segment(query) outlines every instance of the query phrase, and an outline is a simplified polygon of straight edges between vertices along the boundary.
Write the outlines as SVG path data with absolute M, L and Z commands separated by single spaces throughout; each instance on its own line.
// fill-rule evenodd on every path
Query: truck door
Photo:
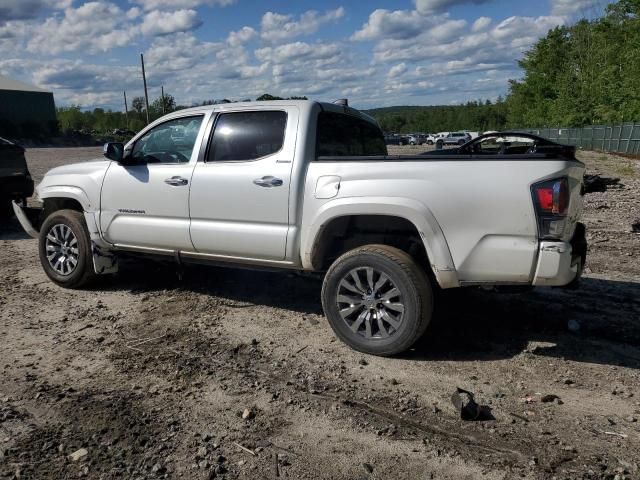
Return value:
M 128 147 L 125 153 L 131 156 L 134 164 L 123 165 L 113 162 L 107 171 L 102 188 L 100 224 L 105 239 L 112 243 L 124 246 L 174 251 L 179 250 L 193 251 L 189 233 L 189 188 L 199 149 L 194 147 L 202 142 L 205 115 L 192 115 L 169 119 L 153 127 Z
M 287 234 L 289 226 L 289 190 L 298 123 L 298 109 L 290 105 L 264 110 L 225 111 L 217 115 L 204 161 L 198 163 L 195 168 L 190 193 L 191 239 L 197 252 L 211 255 L 268 260 L 284 260 Z

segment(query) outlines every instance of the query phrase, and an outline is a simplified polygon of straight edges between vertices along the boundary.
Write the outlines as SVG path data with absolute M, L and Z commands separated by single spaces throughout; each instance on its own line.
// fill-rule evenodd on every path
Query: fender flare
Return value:
M 346 197 L 329 201 L 320 207 L 307 225 L 303 222 L 301 241 L 302 262 L 305 269 L 312 269 L 312 256 L 315 243 L 326 227 L 331 221 L 339 217 L 363 215 L 386 215 L 402 218 L 412 223 L 416 228 L 422 240 L 430 262 L 431 268 L 438 283 L 443 288 L 451 288 L 459 286 L 456 270 L 446 239 L 439 224 L 430 209 L 419 201 L 402 197 Z
M 76 200 L 82 207 L 85 213 L 94 211 L 94 207 L 85 191 L 79 187 L 66 185 L 51 185 L 38 188 L 38 196 L 41 200 L 45 200 L 49 198 L 66 198 Z
M 40 187 L 38 190 L 38 197 L 43 201 L 49 198 L 65 198 L 75 200 L 81 205 L 91 240 L 99 248 L 108 250 L 114 246 L 107 242 L 102 237 L 100 233 L 97 206 L 93 206 L 89 197 L 84 190 L 76 186 L 60 185 L 50 185 L 52 186 Z

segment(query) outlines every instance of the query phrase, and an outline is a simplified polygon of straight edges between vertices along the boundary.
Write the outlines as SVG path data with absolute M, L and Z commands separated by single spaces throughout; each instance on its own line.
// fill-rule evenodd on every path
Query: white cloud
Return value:
M 338 44 L 334 43 L 323 43 L 311 44 L 304 42 L 296 42 L 273 47 L 265 47 L 255 51 L 255 57 L 262 61 L 270 61 L 276 63 L 284 63 L 289 61 L 319 59 L 326 59 L 338 56 L 341 50 Z
M 137 7 L 131 7 L 126 13 L 126 18 L 130 20 L 133 20 L 139 17 L 142 13 L 141 9 Z
M 481 31 L 485 29 L 491 24 L 492 20 L 491 18 L 484 16 L 482 16 L 475 20 L 472 26 L 472 32 L 477 32 Z
M 456 36 L 466 25 L 466 20 L 450 20 L 447 15 L 425 17 L 414 10 L 410 11 L 402 10 L 393 11 L 378 9 L 371 13 L 367 22 L 361 28 L 352 35 L 351 39 L 355 41 L 361 41 L 390 39 L 401 40 L 417 38 L 425 34 L 436 39 L 441 39 Z
M 261 22 L 261 38 L 268 42 L 275 43 L 283 41 L 299 36 L 312 34 L 316 32 L 320 25 L 340 19 L 344 16 L 345 12 L 343 6 L 326 12 L 320 16 L 318 12 L 313 10 L 307 11 L 300 15 L 299 20 L 294 20 L 294 15 L 285 15 L 272 12 L 266 12 L 263 16 Z
M 227 38 L 227 42 L 233 47 L 237 47 L 243 45 L 247 43 L 257 36 L 256 30 L 248 26 L 244 26 L 244 27 L 237 31 L 231 31 Z
M 492 28 L 480 32 L 460 33 L 453 38 L 436 38 L 427 31 L 421 35 L 407 39 L 385 39 L 378 42 L 374 48 L 374 60 L 386 62 L 409 61 L 416 62 L 429 59 L 446 60 L 454 60 L 481 53 L 495 58 L 496 52 L 500 52 L 500 58 L 511 61 L 515 64 L 516 59 L 540 37 L 546 34 L 548 30 L 564 23 L 564 17 L 551 16 L 531 17 L 517 17 L 513 16 L 500 22 Z
M 146 11 L 162 9 L 167 9 L 171 10 L 180 9 L 190 9 L 202 6 L 217 7 L 224 7 L 235 3 L 235 0 L 129 0 L 133 3 L 141 5 Z
M 210 57 L 214 55 L 224 47 L 223 43 L 202 42 L 197 39 L 190 33 L 183 33 L 168 37 L 157 37 L 145 53 L 145 61 L 150 67 L 150 72 L 154 72 L 162 74 L 190 70 L 197 66 L 198 62 L 201 60 L 208 63 L 212 63 Z
M 404 64 L 404 62 L 391 67 L 387 75 L 390 79 L 391 78 L 397 77 L 403 74 L 407 71 L 407 67 L 405 62 Z
M 3 0 L 0 3 L 0 24 L 12 20 L 19 20 L 34 19 L 43 11 L 47 9 L 63 9 L 71 6 L 73 0 Z
M 578 13 L 585 13 L 601 4 L 600 0 L 550 0 L 551 4 L 551 13 L 554 15 L 572 15 Z
M 110 49 L 127 45 L 136 36 L 136 29 L 129 25 L 121 26 L 121 20 L 126 14 L 114 3 L 99 1 L 91 1 L 83 4 L 77 8 L 66 8 L 63 17 L 54 16 L 47 19 L 43 23 L 33 27 L 27 47 L 28 51 L 37 54 L 52 54 L 79 50 L 92 53 L 99 51 L 106 51 Z
M 410 38 L 420 34 L 425 25 L 425 19 L 415 11 L 410 12 L 405 10 L 390 11 L 383 9 L 378 9 L 370 14 L 368 22 L 363 25 L 361 29 L 355 32 L 352 36 L 352 40 L 358 41 L 375 40 L 383 38 Z
M 202 25 L 202 21 L 200 20 L 196 11 L 183 9 L 171 12 L 152 11 L 145 15 L 143 22 L 140 27 L 143 34 L 151 36 L 160 35 L 165 35 L 178 32 L 183 32 L 195 29 Z
M 433 14 L 432 13 L 445 11 L 451 7 L 456 5 L 471 4 L 481 4 L 490 2 L 492 0 L 414 0 L 415 5 L 418 12 L 423 15 Z

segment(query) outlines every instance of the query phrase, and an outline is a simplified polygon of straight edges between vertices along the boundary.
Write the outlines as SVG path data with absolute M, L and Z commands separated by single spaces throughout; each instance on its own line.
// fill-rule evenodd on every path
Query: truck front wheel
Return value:
M 40 230 L 39 245 L 39 255 L 41 263 L 46 274 L 54 283 L 67 288 L 79 288 L 87 284 L 94 276 L 90 237 L 88 232 L 83 214 L 74 210 L 59 210 L 47 217 Z
M 335 334 L 345 343 L 356 350 L 374 355 L 387 356 L 398 354 L 410 348 L 424 333 L 430 321 L 433 310 L 433 292 L 427 275 L 408 254 L 401 250 L 385 245 L 366 245 L 345 253 L 332 264 L 325 276 L 322 291 L 322 302 L 324 311 Z

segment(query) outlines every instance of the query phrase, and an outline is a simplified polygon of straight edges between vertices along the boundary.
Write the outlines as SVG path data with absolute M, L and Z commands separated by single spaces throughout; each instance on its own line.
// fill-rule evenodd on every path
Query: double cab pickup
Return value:
M 383 134 L 374 119 L 346 105 L 297 100 L 237 103 L 191 108 L 166 115 L 145 128 L 126 144 L 106 143 L 103 160 L 59 167 L 49 171 L 36 189 L 43 208 L 38 222 L 30 221 L 22 206 L 14 202 L 14 210 L 26 230 L 38 238 L 41 266 L 52 281 L 64 287 L 79 288 L 100 275 L 116 273 L 122 252 L 165 256 L 181 263 L 219 263 L 320 272 L 324 277 L 321 298 L 326 317 L 338 337 L 356 350 L 378 355 L 393 355 L 408 349 L 428 329 L 438 290 L 470 286 L 562 286 L 576 283 L 586 259 L 585 228 L 578 222 L 582 208 L 584 165 L 575 158 L 574 148 L 522 133 L 503 132 L 481 136 L 458 147 L 409 156 L 388 156 Z

